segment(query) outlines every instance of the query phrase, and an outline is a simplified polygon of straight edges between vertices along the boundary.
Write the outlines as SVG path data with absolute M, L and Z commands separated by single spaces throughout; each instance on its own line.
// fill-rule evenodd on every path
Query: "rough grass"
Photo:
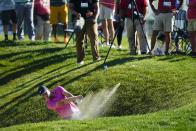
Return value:
M 93 63 L 92 59 L 90 46 L 89 45 L 86 51 L 85 65 L 79 67 L 76 63 L 76 51 L 75 46 L 72 42 L 65 50 L 65 45 L 62 43 L 43 43 L 39 41 L 33 42 L 26 41 L 18 42 L 13 42 L 0 42 L 0 124 L 0 128 L 17 124 L 56 120 L 60 119 L 58 115 L 46 108 L 44 100 L 41 99 L 37 92 L 38 85 L 44 85 L 52 89 L 59 85 L 63 86 L 75 95 L 83 94 L 85 91 L 104 70 L 103 65 L 103 59 L 104 59 L 109 48 L 105 47 L 100 47 L 100 54 L 102 58 L 102 61 Z M 191 103 L 196 99 L 196 78 L 195 80 L 196 73 L 196 59 L 189 56 L 152 56 L 146 55 L 130 56 L 126 39 L 123 39 L 123 45 L 124 49 L 121 51 L 117 51 L 117 49 L 112 49 L 106 64 L 109 68 L 102 77 L 95 83 L 93 87 L 88 93 L 94 93 L 101 90 L 101 89 L 110 88 L 120 82 L 121 84 L 116 94 L 116 100 L 108 110 L 104 110 L 101 115 L 104 116 L 120 116 L 140 114 L 144 114 L 152 112 L 156 112 L 162 110 L 175 109 Z M 144 123 L 149 123 L 145 118 L 148 114 L 143 116 L 129 117 L 114 117 L 102 119 L 96 119 L 100 122 L 103 123 L 102 130 L 104 130 L 104 121 L 108 121 L 115 119 L 114 123 L 120 121 L 118 125 L 123 125 L 122 121 L 127 121 L 126 126 L 121 128 L 106 128 L 105 130 L 112 130 L 135 129 L 129 126 L 128 121 L 132 120 L 136 122 L 139 118 L 140 123 L 143 119 Z M 96 124 L 94 128 L 86 127 L 86 123 L 90 126 L 98 121 L 91 119 L 93 120 L 81 121 L 76 129 L 91 129 L 99 130 L 99 124 Z M 47 129 L 59 126 L 58 130 L 62 129 L 61 128 L 58 123 L 53 127 L 48 126 Z M 36 124 L 39 130 L 43 129 L 42 125 Z M 73 120 L 73 124 L 70 128 L 79 122 Z M 148 118 L 150 119 L 154 119 L 153 115 Z M 27 128 L 30 126 L 28 125 L 23 128 Z M 195 110 L 195 106 L 193 106 L 193 110 Z M 51 125 L 49 121 L 47 124 Z M 149 127 L 143 127 L 147 129 Z

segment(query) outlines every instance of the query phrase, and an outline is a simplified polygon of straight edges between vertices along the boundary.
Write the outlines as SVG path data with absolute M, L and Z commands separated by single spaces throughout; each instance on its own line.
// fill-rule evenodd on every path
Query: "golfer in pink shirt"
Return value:
M 74 102 L 78 99 L 82 99 L 84 97 L 80 95 L 78 96 L 74 96 L 63 88 L 64 87 L 58 86 L 54 89 L 54 90 L 50 92 L 49 89 L 44 86 L 40 86 L 38 90 L 39 94 L 43 97 L 44 97 L 47 102 L 47 107 L 52 110 L 56 111 L 62 118 L 69 118 L 75 113 L 80 112 L 79 108 L 72 102 Z

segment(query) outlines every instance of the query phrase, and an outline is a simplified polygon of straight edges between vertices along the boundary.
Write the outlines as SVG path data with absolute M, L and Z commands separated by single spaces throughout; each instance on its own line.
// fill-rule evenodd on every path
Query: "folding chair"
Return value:
M 171 52 L 173 54 L 185 54 L 191 51 L 191 45 L 189 41 L 189 36 L 187 32 L 187 21 L 188 23 L 186 16 L 186 11 L 181 9 L 177 15 L 175 16 L 174 29 L 172 33 L 172 48 L 173 48 Z

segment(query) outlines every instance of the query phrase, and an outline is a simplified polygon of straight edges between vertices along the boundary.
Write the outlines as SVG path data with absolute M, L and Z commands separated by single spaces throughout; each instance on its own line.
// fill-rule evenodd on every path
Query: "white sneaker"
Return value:
M 84 63 L 84 61 L 80 61 L 82 62 L 78 62 L 78 65 L 83 65 Z
M 103 47 L 104 46 L 110 46 L 110 44 L 108 43 L 104 43 Z
M 117 49 L 121 50 L 122 49 L 121 45 L 117 47 L 119 48 Z
M 115 45 L 113 43 L 112 48 L 115 48 Z

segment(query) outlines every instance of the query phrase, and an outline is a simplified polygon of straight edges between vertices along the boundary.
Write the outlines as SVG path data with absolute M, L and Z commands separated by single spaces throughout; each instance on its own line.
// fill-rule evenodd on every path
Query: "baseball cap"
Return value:
M 42 95 L 42 94 L 47 92 L 47 87 L 41 85 L 38 90 L 39 94 Z

